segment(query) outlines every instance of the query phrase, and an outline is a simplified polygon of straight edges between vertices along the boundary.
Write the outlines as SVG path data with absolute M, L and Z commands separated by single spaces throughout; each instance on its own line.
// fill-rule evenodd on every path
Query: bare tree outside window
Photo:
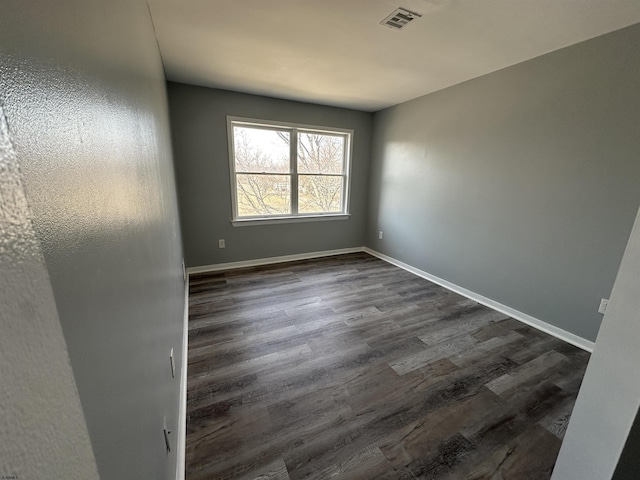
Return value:
M 236 180 L 238 211 L 240 216 L 277 215 L 291 213 L 289 163 L 289 132 L 285 132 L 239 127 L 235 126 L 234 131 L 234 154 L 236 169 Z
M 237 124 L 233 126 L 233 177 L 235 182 L 237 218 L 248 217 L 270 217 L 336 213 L 344 213 L 344 198 L 346 186 L 346 158 L 348 133 L 319 132 L 303 128 Z
M 329 212 L 340 212 L 342 208 L 342 188 L 344 164 L 344 137 L 312 133 L 299 133 L 297 159 L 298 170 L 299 212 L 304 213 Z

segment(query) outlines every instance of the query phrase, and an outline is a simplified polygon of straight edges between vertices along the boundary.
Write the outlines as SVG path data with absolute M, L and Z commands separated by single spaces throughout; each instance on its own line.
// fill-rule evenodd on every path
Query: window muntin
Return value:
M 233 220 L 287 219 L 304 218 L 319 216 L 346 215 L 348 202 L 348 179 L 351 131 L 239 119 L 230 117 L 228 121 L 229 126 L 230 158 L 233 201 Z

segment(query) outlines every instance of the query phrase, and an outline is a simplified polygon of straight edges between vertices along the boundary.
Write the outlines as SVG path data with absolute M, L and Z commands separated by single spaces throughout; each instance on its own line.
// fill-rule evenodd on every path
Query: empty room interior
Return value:
M 0 354 L 2 365 L 0 394 L 0 478 L 25 480 L 392 479 L 623 480 L 640 478 L 640 316 L 640 3 L 636 0 L 268 0 L 4 1 L 0 5 Z

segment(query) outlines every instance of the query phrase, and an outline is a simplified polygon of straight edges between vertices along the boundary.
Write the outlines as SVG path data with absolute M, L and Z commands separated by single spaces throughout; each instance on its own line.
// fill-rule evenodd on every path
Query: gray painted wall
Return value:
M 186 262 L 188 266 L 201 266 L 236 261 L 363 246 L 366 219 L 371 120 L 372 115 L 368 113 L 205 88 L 169 82 L 168 89 L 173 141 Z M 232 213 L 226 115 L 343 128 L 354 129 L 351 180 L 350 220 L 344 220 L 235 227 L 230 224 Z M 226 249 L 218 249 L 218 239 L 226 239 Z
M 625 478 L 624 470 L 632 466 L 621 456 L 627 440 L 629 449 L 637 445 L 637 433 L 628 436 L 640 406 L 640 377 L 636 374 L 640 360 L 640 312 L 640 215 L 639 211 L 620 267 L 597 341 L 583 380 L 563 443 L 552 476 L 552 480 L 603 480 L 612 478 L 618 464 L 622 460 L 617 478 Z M 629 452 L 637 458 L 639 452 Z M 638 470 L 634 476 L 626 478 L 638 478 Z
M 640 124 L 640 57 L 636 48 L 640 43 L 640 25 L 636 25 L 379 112 L 374 115 L 370 205 L 366 243 L 371 248 L 589 340 L 595 340 L 602 317 L 596 312 L 601 298 L 608 298 L 640 201 L 640 136 L 637 129 Z M 377 231 L 384 230 L 384 240 L 378 241 Z
M 73 0 L 24 2 L 10 0 L 0 3 L 0 101 L 5 111 L 10 141 L 22 171 L 31 224 L 41 246 L 100 477 L 104 479 L 175 479 L 177 425 L 184 302 L 181 250 L 164 77 L 147 3 Z M 85 444 L 69 444 L 56 462 L 77 464 L 76 454 L 86 461 Z M 47 288 L 34 285 L 43 279 L 29 273 L 34 289 L 28 287 L 23 310 L 28 312 Z M 23 339 L 33 331 L 16 316 L 11 323 L 12 334 Z M 173 435 L 173 452 L 167 456 L 162 429 L 165 416 Z M 42 471 L 24 478 L 68 478 L 42 466 Z M 179 374 L 172 380 L 168 358 L 171 346 L 175 351 Z M 56 431 L 39 439 L 62 443 L 75 441 Z M 37 427 L 48 431 L 56 427 L 56 419 L 46 414 Z M 41 349 L 56 344 L 60 355 L 67 355 L 55 336 L 42 344 Z M 52 401 L 55 395 L 43 386 L 35 393 Z M 73 401 L 60 413 L 76 419 Z M 30 463 L 30 453 L 14 463 Z M 32 377 L 22 377 L 19 381 L 30 382 Z M 42 332 L 55 332 L 55 325 Z M 3 310 L 3 337 L 6 328 Z

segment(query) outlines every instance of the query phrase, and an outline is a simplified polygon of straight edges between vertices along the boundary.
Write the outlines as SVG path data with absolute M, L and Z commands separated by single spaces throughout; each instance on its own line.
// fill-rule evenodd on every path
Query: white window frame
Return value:
M 350 129 L 337 128 L 260 119 L 231 116 L 227 116 L 227 129 L 232 205 L 232 218 L 231 223 L 236 226 L 260 225 L 312 221 L 345 220 L 350 217 L 349 211 L 351 164 L 353 137 L 354 131 Z M 287 130 L 290 134 L 290 165 L 288 174 L 291 178 L 290 186 L 291 192 L 291 213 L 282 215 L 238 216 L 238 202 L 234 152 L 235 152 L 233 126 L 243 126 L 268 129 Z M 332 135 L 340 135 L 345 137 L 343 170 L 342 174 L 335 174 L 343 177 L 342 212 L 303 214 L 298 213 L 298 178 L 297 165 L 298 131 Z

